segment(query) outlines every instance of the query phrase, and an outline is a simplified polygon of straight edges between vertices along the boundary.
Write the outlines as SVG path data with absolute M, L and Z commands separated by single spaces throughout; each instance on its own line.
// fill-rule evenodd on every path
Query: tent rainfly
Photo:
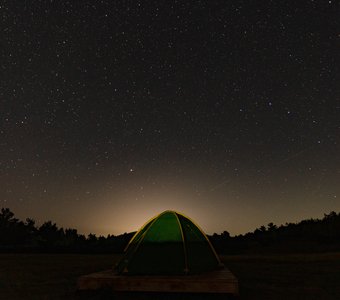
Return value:
M 203 232 L 193 221 L 179 213 L 174 211 L 166 211 L 151 219 L 136 233 L 127 246 L 125 250 L 125 255 L 115 267 L 115 272 L 119 274 L 132 275 L 173 275 L 196 274 L 219 269 L 223 266 L 218 257 L 213 247 L 207 237 Z

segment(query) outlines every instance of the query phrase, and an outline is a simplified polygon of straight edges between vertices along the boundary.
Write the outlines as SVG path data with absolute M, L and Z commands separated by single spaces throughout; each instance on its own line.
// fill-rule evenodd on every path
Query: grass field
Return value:
M 280 255 L 260 256 L 243 256 L 225 257 L 224 262 L 233 272 L 239 279 L 241 299 L 320 299 L 340 299 L 340 253 L 331 253 L 327 254 Z
M 278 255 L 244 256 L 225 256 L 221 258 L 227 266 L 239 279 L 240 289 L 240 299 L 340 299 L 340 253 L 330 253 L 328 254 Z M 45 300 L 56 299 L 114 299 L 118 298 L 131 299 L 150 299 L 150 295 L 121 294 L 117 295 L 97 294 L 78 294 L 75 290 L 76 280 L 78 276 L 110 268 L 119 257 L 114 255 L 30 254 L 0 254 L 0 299 L 8 300 L 19 299 Z M 177 295 L 173 296 L 157 295 L 157 298 L 186 299 L 202 299 L 202 296 L 198 297 L 193 295 Z M 215 298 L 207 295 L 206 299 Z

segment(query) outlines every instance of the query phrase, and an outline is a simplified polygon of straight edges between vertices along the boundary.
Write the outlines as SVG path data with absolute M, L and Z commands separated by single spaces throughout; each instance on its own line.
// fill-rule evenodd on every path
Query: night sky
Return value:
M 174 209 L 191 217 L 208 233 L 228 231 L 232 234 L 245 233 L 271 221 L 278 225 L 313 217 L 322 217 L 324 213 L 340 210 L 340 8 L 337 1 L 111 1 L 8 1 L 0 1 L 1 24 L 0 36 L 0 207 L 9 207 L 20 219 L 33 218 L 40 224 L 50 219 L 63 227 L 77 228 L 81 233 L 116 234 L 136 230 L 151 217 L 167 209 Z

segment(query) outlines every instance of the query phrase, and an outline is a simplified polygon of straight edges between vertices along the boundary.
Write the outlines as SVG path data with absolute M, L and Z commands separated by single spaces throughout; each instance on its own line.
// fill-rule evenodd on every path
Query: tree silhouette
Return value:
M 312 219 L 304 220 L 298 223 L 287 223 L 278 227 L 278 226 L 271 222 L 266 226 L 262 226 L 254 231 L 241 235 L 231 237 L 228 231 L 224 231 L 220 234 L 215 233 L 209 238 L 219 253 L 247 253 L 288 251 L 292 252 L 301 251 L 333 251 L 340 250 L 340 214 L 332 211 L 328 214 L 324 214 L 323 219 Z M 15 218 L 14 214 L 9 208 L 2 208 L 0 211 L 0 251 L 38 251 L 71 252 L 86 252 L 107 253 L 122 252 L 134 233 L 125 233 L 117 236 L 111 235 L 98 237 L 94 234 L 89 234 L 87 238 L 83 235 L 78 233 L 76 229 L 66 228 L 68 229 L 58 228 L 57 224 L 50 221 L 43 223 L 39 228 L 33 219 L 28 218 L 23 222 Z

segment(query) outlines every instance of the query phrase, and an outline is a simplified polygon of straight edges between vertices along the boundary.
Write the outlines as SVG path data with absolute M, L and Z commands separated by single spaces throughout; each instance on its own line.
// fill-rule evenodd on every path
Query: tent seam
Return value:
M 187 253 L 186 242 L 186 238 L 185 240 L 183 229 L 180 221 L 178 217 L 177 212 L 173 212 L 177 220 L 180 230 L 183 242 L 184 259 L 185 265 L 185 270 L 184 268 L 185 273 L 187 273 L 189 272 L 188 263 Z

